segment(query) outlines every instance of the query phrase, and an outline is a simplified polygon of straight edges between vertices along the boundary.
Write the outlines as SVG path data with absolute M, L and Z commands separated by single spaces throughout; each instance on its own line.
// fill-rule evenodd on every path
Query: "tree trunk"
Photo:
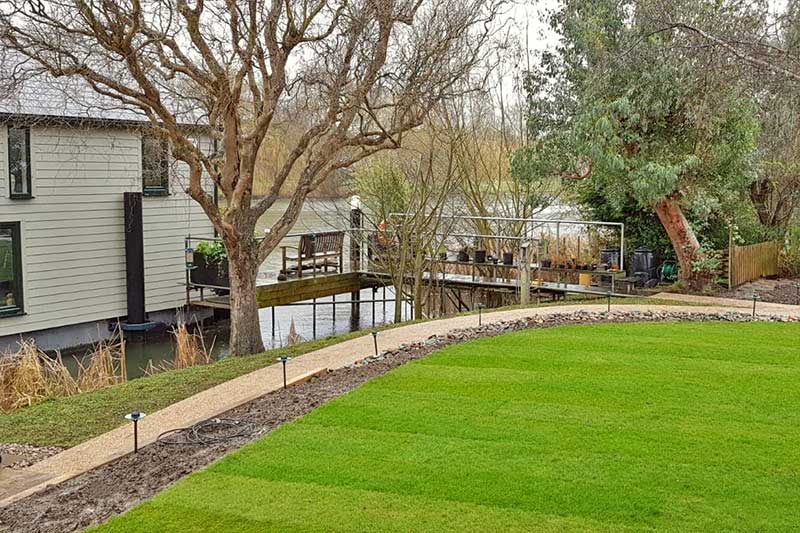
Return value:
M 656 204 L 654 209 L 659 219 L 666 231 L 675 252 L 680 268 L 680 280 L 694 282 L 697 278 L 692 269 L 694 260 L 703 258 L 699 242 L 676 199 L 669 198 Z
M 229 253 L 230 302 L 231 316 L 230 351 L 232 355 L 247 355 L 263 352 L 264 348 L 259 321 L 259 308 L 256 296 L 256 280 L 259 267 L 255 249 L 247 251 L 246 246 L 240 246 L 238 250 Z
M 414 319 L 421 319 L 423 316 L 423 285 L 422 272 L 418 272 L 415 276 L 413 293 L 414 295 L 413 309 Z
M 394 287 L 395 296 L 394 315 L 394 323 L 400 323 L 402 320 L 403 293 L 402 284 L 395 284 Z

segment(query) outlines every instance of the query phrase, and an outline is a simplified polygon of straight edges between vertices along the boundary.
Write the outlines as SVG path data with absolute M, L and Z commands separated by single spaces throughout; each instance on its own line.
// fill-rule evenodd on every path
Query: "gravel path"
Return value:
M 529 317 L 458 330 L 367 358 L 304 383 L 270 393 L 223 414 L 220 418 L 238 420 L 241 424 L 228 428 L 235 436 L 207 444 L 170 445 L 159 442 L 143 447 L 138 454 L 131 454 L 11 504 L 0 510 L 0 531 L 55 532 L 80 530 L 103 522 L 112 516 L 123 512 L 154 495 L 186 475 L 201 468 L 255 439 L 374 378 L 412 360 L 421 358 L 445 346 L 477 338 L 499 335 L 507 332 L 569 324 L 671 321 L 696 321 L 719 320 L 745 322 L 754 320 L 745 313 L 728 313 L 713 315 L 701 313 L 615 311 L 610 314 L 578 311 L 574 312 Z M 194 436 L 191 431 L 185 430 L 168 436 L 169 441 L 185 440 Z M 775 321 L 797 321 L 786 317 L 761 317 L 756 320 Z M 226 436 L 224 430 L 214 433 L 203 433 L 207 440 Z M 241 435 L 243 428 L 248 434 Z

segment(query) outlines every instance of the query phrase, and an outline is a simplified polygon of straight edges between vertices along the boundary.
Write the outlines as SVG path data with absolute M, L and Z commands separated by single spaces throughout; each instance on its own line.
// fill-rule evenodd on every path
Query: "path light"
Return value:
M 486 306 L 482 303 L 479 303 L 475 305 L 478 310 L 479 320 L 479 324 L 477 325 L 481 326 L 482 324 L 482 309 Z
M 133 422 L 134 428 L 134 453 L 138 453 L 138 422 L 146 416 L 144 412 L 135 411 L 125 415 L 124 418 L 128 420 Z
M 610 313 L 611 311 L 611 299 L 612 295 L 611 292 L 608 292 L 606 296 L 607 296 L 607 313 Z
M 378 331 L 374 330 L 371 333 L 374 343 L 374 351 L 376 358 L 378 355 L 378 345 L 377 341 Z
M 282 356 L 276 359 L 276 361 L 278 361 L 282 363 L 283 371 L 283 388 L 286 389 L 287 387 L 287 376 L 286 367 L 287 363 L 290 359 L 290 357 L 286 356 Z
M 754 292 L 752 296 L 753 303 L 752 316 L 755 317 L 756 315 L 756 302 L 761 298 L 758 294 Z

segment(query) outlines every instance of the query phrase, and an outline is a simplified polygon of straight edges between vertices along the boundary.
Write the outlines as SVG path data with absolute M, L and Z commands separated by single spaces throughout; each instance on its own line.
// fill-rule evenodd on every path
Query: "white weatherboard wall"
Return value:
M 123 191 L 142 191 L 140 133 L 134 130 L 103 128 L 30 128 L 33 199 L 12 201 L 9 197 L 7 127 L 0 124 L 0 222 L 21 222 L 25 316 L 0 318 L 0 337 L 126 316 L 126 279 L 124 235 Z M 169 197 L 145 197 L 143 201 L 146 302 L 148 312 L 175 308 L 184 304 L 184 237 L 188 234 L 208 236 L 213 234 L 213 229 L 199 206 L 184 193 L 181 168 L 175 168 Z

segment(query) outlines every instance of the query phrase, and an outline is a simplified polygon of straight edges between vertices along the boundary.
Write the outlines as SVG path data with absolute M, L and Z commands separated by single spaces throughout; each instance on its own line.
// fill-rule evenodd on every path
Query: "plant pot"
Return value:
M 193 284 L 221 287 L 229 287 L 228 265 L 226 261 L 215 263 L 206 261 L 206 256 L 195 252 L 193 257 L 193 261 L 195 268 L 190 271 L 190 278 Z
M 541 264 L 542 268 L 550 268 L 552 264 L 552 261 L 549 259 L 543 259 L 542 261 L 541 259 Z
M 513 261 L 514 257 L 512 252 L 504 252 L 502 255 L 502 261 L 504 265 L 513 265 Z
M 469 254 L 464 250 L 458 252 L 457 259 L 458 262 L 469 262 Z
M 475 253 L 474 258 L 474 262 L 477 263 L 485 263 L 486 261 L 487 254 L 486 250 L 476 250 Z

